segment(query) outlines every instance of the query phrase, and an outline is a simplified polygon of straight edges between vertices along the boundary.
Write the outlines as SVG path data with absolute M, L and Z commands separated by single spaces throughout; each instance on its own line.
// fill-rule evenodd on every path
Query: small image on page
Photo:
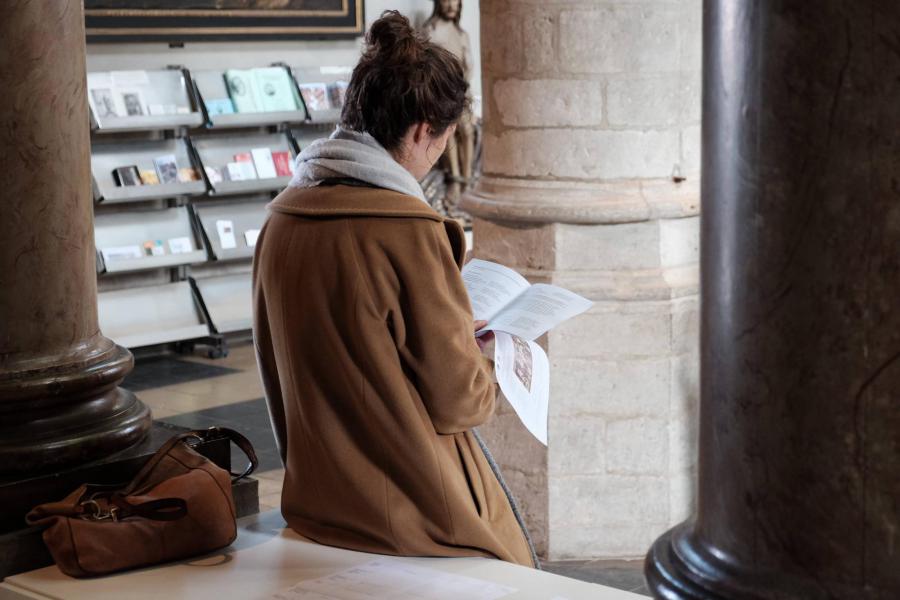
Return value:
M 542 444 L 547 445 L 548 434 L 549 384 L 549 361 L 546 354 L 538 344 L 507 333 L 497 332 L 495 344 L 495 371 L 498 383 L 505 396 L 525 426 Z
M 579 295 L 561 287 L 544 284 L 535 284 L 490 319 L 486 329 L 505 332 L 529 340 L 534 340 L 557 325 L 589 309 L 594 303 Z
M 513 270 L 498 264 L 477 259 L 473 259 L 462 268 L 462 277 L 471 301 L 474 319 L 490 321 L 501 309 L 530 287 L 529 281 Z

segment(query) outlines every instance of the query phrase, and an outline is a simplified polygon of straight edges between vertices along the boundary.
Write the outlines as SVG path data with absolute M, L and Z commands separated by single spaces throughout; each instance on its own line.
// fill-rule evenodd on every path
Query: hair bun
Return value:
M 414 30 L 407 18 L 394 9 L 383 12 L 380 18 L 373 23 L 366 37 L 367 49 L 366 54 L 375 54 L 388 55 L 394 57 L 402 57 L 407 60 L 417 54 L 423 43 Z

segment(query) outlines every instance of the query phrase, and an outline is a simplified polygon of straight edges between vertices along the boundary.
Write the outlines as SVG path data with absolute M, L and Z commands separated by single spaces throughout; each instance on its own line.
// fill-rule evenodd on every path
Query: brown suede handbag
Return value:
M 94 576 L 196 556 L 228 546 L 236 539 L 237 527 L 231 484 L 255 471 L 258 462 L 251 444 L 243 435 L 227 428 L 212 428 L 206 431 L 193 431 L 174 436 L 156 452 L 127 486 L 83 485 L 62 500 L 37 506 L 25 518 L 30 525 L 48 525 L 42 536 L 61 572 L 74 577 Z M 189 441 L 227 437 L 246 454 L 250 461 L 246 470 L 239 474 L 229 473 L 192 449 Z

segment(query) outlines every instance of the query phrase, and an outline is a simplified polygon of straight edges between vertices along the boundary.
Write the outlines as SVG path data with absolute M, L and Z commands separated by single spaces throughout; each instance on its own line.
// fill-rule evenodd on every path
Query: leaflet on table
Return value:
M 489 322 L 479 333 L 490 331 L 502 331 L 531 341 L 563 322 L 589 309 L 594 303 L 579 295 L 558 286 L 543 284 L 531 284 L 517 272 L 499 264 L 473 258 L 462 270 L 463 279 L 471 301 L 475 319 Z
M 378 559 L 322 577 L 303 581 L 292 587 L 271 596 L 272 600 L 371 600 L 413 598 L 420 600 L 496 600 L 517 592 L 515 588 L 471 577 L 449 573 L 392 559 Z
M 497 331 L 494 351 L 495 371 L 498 383 L 506 398 L 514 409 L 525 426 L 542 444 L 547 445 L 548 435 L 549 389 L 549 361 L 545 352 L 537 343 L 512 335 Z

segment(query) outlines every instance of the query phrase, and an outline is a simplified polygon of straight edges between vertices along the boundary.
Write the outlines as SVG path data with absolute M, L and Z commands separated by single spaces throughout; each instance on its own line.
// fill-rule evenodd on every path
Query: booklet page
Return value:
M 543 284 L 534 284 L 490 319 L 485 329 L 501 331 L 518 336 L 527 340 L 533 340 L 562 322 L 589 309 L 594 303 L 579 295 L 558 286 Z
M 462 269 L 462 277 L 470 298 L 475 320 L 490 320 L 506 305 L 513 301 L 516 297 L 530 287 L 529 282 L 517 272 L 501 265 L 487 261 L 473 259 Z
M 503 393 L 525 426 L 542 444 L 547 445 L 548 433 L 549 383 L 549 363 L 547 355 L 538 344 L 520 337 L 497 331 L 495 341 L 495 371 L 498 383 Z

